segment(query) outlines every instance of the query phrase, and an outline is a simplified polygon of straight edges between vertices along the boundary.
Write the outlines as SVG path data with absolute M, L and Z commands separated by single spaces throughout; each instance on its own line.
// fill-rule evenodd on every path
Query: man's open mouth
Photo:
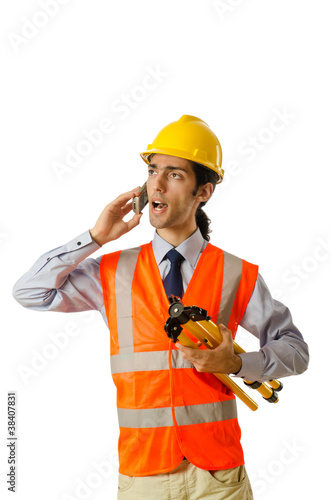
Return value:
M 168 205 L 164 203 L 157 201 L 153 201 L 152 204 L 154 212 L 161 212 L 168 207 Z

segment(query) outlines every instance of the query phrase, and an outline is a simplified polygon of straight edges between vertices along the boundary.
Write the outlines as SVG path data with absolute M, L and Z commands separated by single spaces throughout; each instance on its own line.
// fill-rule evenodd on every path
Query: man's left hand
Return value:
M 184 346 L 177 342 L 176 345 L 181 352 L 183 357 L 191 362 L 195 367 L 198 372 L 219 373 L 226 373 L 224 374 L 236 373 L 240 371 L 242 364 L 242 360 L 238 355 L 234 353 L 232 334 L 230 330 L 220 323 L 219 329 L 223 339 L 222 343 L 214 349 L 196 349 Z M 196 345 L 201 346 L 202 342 L 198 342 Z

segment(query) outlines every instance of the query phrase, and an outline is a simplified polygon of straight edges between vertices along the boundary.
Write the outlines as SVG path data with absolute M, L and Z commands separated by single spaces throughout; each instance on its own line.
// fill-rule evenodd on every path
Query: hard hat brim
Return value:
M 205 167 L 210 169 L 215 172 L 218 176 L 217 184 L 221 183 L 223 179 L 224 175 L 224 170 L 207 161 L 206 158 L 203 158 L 204 152 L 196 150 L 194 155 L 191 155 L 185 152 L 171 148 L 166 148 L 162 149 L 158 148 L 153 148 L 140 153 L 140 155 L 144 161 L 148 164 L 150 163 L 150 156 L 153 154 L 163 154 L 177 157 L 189 160 L 202 165 Z

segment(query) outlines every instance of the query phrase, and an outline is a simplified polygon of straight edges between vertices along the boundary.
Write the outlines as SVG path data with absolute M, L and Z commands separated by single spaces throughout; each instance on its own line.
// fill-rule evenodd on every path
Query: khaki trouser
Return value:
M 212 471 L 205 470 L 195 467 L 185 458 L 177 468 L 169 472 L 151 476 L 137 477 L 130 477 L 119 473 L 118 500 L 224 500 L 253 500 L 253 495 L 249 479 L 244 465 L 232 469 Z

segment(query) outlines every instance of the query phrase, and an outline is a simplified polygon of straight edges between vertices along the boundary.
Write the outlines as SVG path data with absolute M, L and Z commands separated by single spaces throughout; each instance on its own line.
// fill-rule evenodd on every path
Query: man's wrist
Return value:
M 103 244 L 97 235 L 96 235 L 94 230 L 93 229 L 89 229 L 90 237 L 91 235 L 92 240 L 96 243 L 101 247 L 103 246 Z
M 234 354 L 233 361 L 233 366 L 230 373 L 234 375 L 237 375 L 240 371 L 242 367 L 242 360 L 240 356 L 236 354 Z

